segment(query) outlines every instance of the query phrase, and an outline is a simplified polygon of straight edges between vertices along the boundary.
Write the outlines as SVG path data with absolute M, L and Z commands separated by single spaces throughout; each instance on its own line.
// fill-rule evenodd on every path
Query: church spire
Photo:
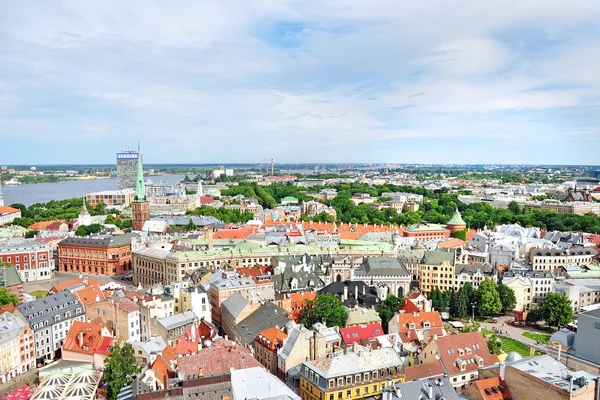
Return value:
M 138 159 L 137 166 L 136 183 L 135 196 L 134 201 L 146 201 L 146 193 L 144 180 L 143 173 L 143 169 L 142 156 L 139 141 L 138 144 Z
M 83 200 L 82 209 L 80 213 L 80 215 L 89 215 L 89 213 L 87 209 L 86 203 L 86 199 L 84 196 Z

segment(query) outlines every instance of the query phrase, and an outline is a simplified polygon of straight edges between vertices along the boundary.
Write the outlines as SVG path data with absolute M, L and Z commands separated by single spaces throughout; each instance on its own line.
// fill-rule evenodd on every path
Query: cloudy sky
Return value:
M 364 162 L 600 164 L 600 0 L 433 0 L 415 1 L 377 0 L 135 1 L 131 0 L 39 1 L 4 1 L 0 20 L 0 164 L 114 163 L 117 151 L 140 139 L 147 163 L 265 162 L 274 157 L 277 162 Z

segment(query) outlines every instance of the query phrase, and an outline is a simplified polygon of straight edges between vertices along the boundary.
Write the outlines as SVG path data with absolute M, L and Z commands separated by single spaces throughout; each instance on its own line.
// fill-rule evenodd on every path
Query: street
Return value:
M 32 386 L 38 376 L 38 372 L 37 367 L 18 376 L 12 380 L 0 385 L 0 397 L 2 397 L 14 390 L 24 385 L 28 382 Z
M 508 321 L 513 317 L 507 316 L 498 317 L 498 323 L 494 324 L 490 323 L 482 323 L 480 328 L 492 331 L 494 327 L 501 329 L 505 332 L 502 336 L 506 336 L 531 346 L 538 348 L 540 347 L 535 339 L 533 339 L 523 336 L 523 332 L 528 332 L 542 334 L 548 334 L 548 332 L 537 330 L 530 326 L 522 327 L 516 327 L 508 324 Z

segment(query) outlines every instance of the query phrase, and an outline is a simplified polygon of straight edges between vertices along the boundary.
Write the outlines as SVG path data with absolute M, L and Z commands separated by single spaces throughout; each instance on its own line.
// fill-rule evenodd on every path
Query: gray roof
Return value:
M 422 264 L 427 265 L 441 265 L 444 261 L 448 261 L 452 265 L 454 265 L 455 259 L 455 251 L 437 250 L 432 251 L 426 251 L 423 258 Z
M 325 285 L 323 280 L 324 274 L 320 268 L 313 265 L 309 266 L 307 271 L 303 268 L 298 271 L 294 270 L 298 268 L 294 265 L 287 265 L 282 273 L 271 276 L 274 283 L 274 288 L 276 292 L 283 292 L 292 291 L 291 285 L 294 278 L 297 282 L 297 290 L 304 290 L 309 288 L 320 289 Z
M 574 343 L 575 337 L 575 333 L 566 328 L 562 328 L 553 334 L 550 338 L 549 343 L 558 342 L 563 346 L 566 347 L 572 347 Z
M 240 293 L 235 293 L 224 301 L 221 305 L 222 312 L 226 312 L 231 316 L 234 321 L 249 303 Z
M 573 387 L 574 391 L 578 391 L 592 382 L 596 377 L 582 371 L 572 372 L 568 370 L 566 366 L 557 361 L 549 355 L 544 355 L 540 356 L 528 357 L 510 363 L 506 363 L 507 367 L 515 368 L 538 379 L 543 380 L 550 384 L 557 386 L 565 391 L 569 391 L 570 381 L 570 376 L 574 376 Z
M 18 313 L 14 314 L 7 312 L 0 316 L 0 345 L 6 344 L 18 338 L 23 328 L 25 323 Z
M 4 279 L 6 283 L 6 285 L 5 286 L 3 281 L 1 286 L 5 287 L 9 287 L 19 285 L 23 283 L 15 267 L 11 265 L 2 265 L 0 268 L 4 268 Z
M 183 389 L 184 398 L 189 399 L 191 398 L 201 400 L 221 400 L 225 397 L 234 398 L 232 395 L 232 385 L 230 372 L 228 373 L 196 377 L 186 380 Z
M 170 330 L 190 324 L 197 318 L 196 314 L 192 311 L 185 311 L 182 313 L 178 314 L 168 317 L 156 320 L 168 330 Z
M 277 326 L 283 328 L 289 321 L 286 310 L 277 306 L 271 302 L 267 302 L 259 307 L 258 309 L 236 325 L 237 336 L 244 345 L 254 345 L 254 338 L 261 332 L 266 329 Z
M 90 247 L 108 248 L 109 247 L 119 247 L 131 244 L 132 239 L 138 239 L 139 235 L 131 233 L 130 234 L 118 235 L 110 235 L 94 237 L 76 237 L 66 238 L 59 242 L 59 245 L 76 245 Z
M 481 264 L 456 264 L 455 267 L 456 274 L 474 274 L 478 271 L 485 275 L 493 275 L 495 269 L 488 263 Z
M 233 399 L 255 399 L 259 400 L 274 399 L 286 400 L 285 399 L 301 400 L 300 396 L 296 394 L 274 375 L 270 373 L 265 369 L 261 367 L 252 367 L 254 368 L 238 369 L 231 371 L 231 382 L 233 389 Z
M 392 391 L 392 400 L 403 399 L 429 399 L 428 392 L 430 386 L 432 389 L 433 399 L 459 400 L 461 398 L 454 389 L 448 378 L 441 377 L 439 378 L 430 379 L 400 383 L 396 383 L 390 388 L 383 389 L 386 391 Z M 402 394 L 400 398 L 396 395 L 399 393 Z
M 50 326 L 63 321 L 83 314 L 83 308 L 80 302 L 74 296 L 69 290 L 64 290 L 57 294 L 51 294 L 36 300 L 18 305 L 18 308 L 28 321 L 29 325 L 33 327 L 34 324 L 38 324 Z M 70 317 L 66 319 L 65 312 L 70 312 Z M 59 316 L 59 320 L 55 321 L 55 316 Z M 79 313 L 75 312 L 79 309 Z
M 397 258 L 391 257 L 368 257 L 364 262 L 363 266 L 364 270 L 367 275 L 378 276 L 384 275 L 386 276 L 390 275 L 394 275 L 409 276 L 410 275 L 406 269 L 402 261 Z

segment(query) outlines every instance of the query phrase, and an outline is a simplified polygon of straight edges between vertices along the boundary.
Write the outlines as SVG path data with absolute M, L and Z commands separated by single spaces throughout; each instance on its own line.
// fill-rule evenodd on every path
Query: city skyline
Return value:
M 370 2 L 350 1 L 310 2 L 179 2 L 175 4 L 148 2 L 64 2 L 59 4 L 30 1 L 8 3 L 0 16 L 0 39 L 2 66 L 0 77 L 0 134 L 3 140 L 0 164 L 16 165 L 81 164 L 115 164 L 115 154 L 140 139 L 146 164 L 265 163 L 274 157 L 276 163 L 361 163 L 598 165 L 596 149 L 600 143 L 600 53 L 599 2 L 526 1 L 508 5 L 498 1 L 427 2 L 415 4 L 381 0 Z

